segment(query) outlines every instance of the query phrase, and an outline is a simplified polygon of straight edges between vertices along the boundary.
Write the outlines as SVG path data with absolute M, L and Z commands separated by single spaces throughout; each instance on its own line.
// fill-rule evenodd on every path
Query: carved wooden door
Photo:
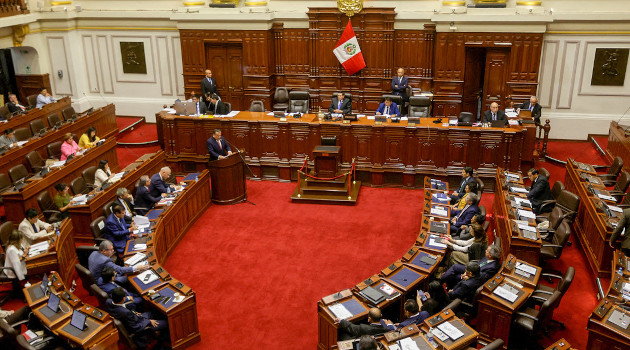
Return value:
M 484 99 L 483 101 L 482 112 L 488 110 L 491 103 L 496 102 L 498 103 L 500 109 L 504 109 L 505 91 L 507 90 L 505 84 L 507 74 L 506 71 L 509 66 L 508 62 L 510 54 L 509 49 L 488 48 L 486 54 L 486 61 L 483 93 Z
M 208 44 L 206 47 L 206 65 L 211 69 L 217 84 L 218 91 L 222 101 L 231 103 L 233 110 L 242 110 L 248 107 L 243 105 L 243 63 L 242 44 Z

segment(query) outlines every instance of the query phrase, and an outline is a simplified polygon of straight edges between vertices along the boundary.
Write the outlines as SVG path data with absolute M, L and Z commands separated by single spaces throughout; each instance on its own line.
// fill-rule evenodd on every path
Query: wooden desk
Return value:
M 361 292 L 369 286 L 377 290 L 381 290 L 381 287 L 387 286 L 391 287 L 393 291 L 391 295 L 376 305 L 382 312 L 382 318 L 390 320 L 394 322 L 401 322 L 399 318 L 401 314 L 403 306 L 401 296 L 403 292 L 402 290 L 397 288 L 383 279 L 379 275 L 375 275 L 357 284 L 352 290 L 353 294 L 366 304 L 371 304 L 371 301 L 362 295 Z
M 72 279 L 75 269 L 75 265 L 78 261 L 75 244 L 72 233 L 74 228 L 70 219 L 64 219 L 59 228 L 59 235 L 52 237 L 48 251 L 35 256 L 26 258 L 25 260 L 27 267 L 28 274 L 34 274 L 47 273 L 52 270 L 57 270 L 63 282 L 68 285 L 71 285 Z
M 537 266 L 539 263 L 542 240 L 537 232 L 537 239 L 533 240 L 526 238 L 518 227 L 514 227 L 512 221 L 514 218 L 512 214 L 516 209 L 511 206 L 510 201 L 505 199 L 511 195 L 504 186 L 506 182 L 506 176 L 502 168 L 496 169 L 495 184 L 495 190 L 493 206 L 493 213 L 496 233 L 501 238 L 502 259 L 505 260 L 510 253 L 515 255 L 518 258 Z M 517 180 L 510 183 L 522 185 L 522 177 Z
M 37 151 L 44 160 L 48 158 L 47 145 L 57 141 L 62 141 L 64 133 L 72 133 L 80 136 L 91 126 L 96 127 L 99 138 L 114 138 L 118 133 L 118 127 L 116 122 L 115 109 L 114 105 L 110 104 L 95 111 L 89 115 L 79 118 L 74 122 L 65 124 L 56 131 L 52 130 L 48 132 L 42 137 L 34 137 L 28 142 L 21 147 L 16 147 L 7 152 L 0 157 L 0 172 L 7 174 L 9 169 L 14 166 L 22 163 L 27 169 L 31 169 L 29 164 L 25 158 L 27 154 L 33 151 Z
M 110 138 L 101 145 L 90 150 L 83 155 L 77 157 L 62 167 L 51 171 L 43 177 L 39 177 L 33 181 L 29 181 L 20 191 L 9 191 L 2 194 L 7 219 L 12 221 L 19 222 L 24 216 L 26 209 L 31 208 L 38 208 L 37 197 L 42 191 L 48 191 L 53 199 L 56 192 L 54 189 L 54 185 L 60 182 L 68 183 L 75 178 L 81 176 L 82 171 L 89 166 L 96 166 L 101 159 L 108 160 L 110 168 L 114 169 L 118 169 L 118 162 L 116 150 L 116 142 L 115 138 Z
M 611 121 L 609 128 L 608 143 L 605 153 L 608 160 L 612 163 L 613 159 L 617 156 L 621 157 L 624 163 L 624 170 L 630 170 L 630 137 L 626 136 L 625 130 L 629 127 L 620 125 L 615 121 Z
M 561 338 L 561 339 L 555 342 L 545 349 L 546 350 L 571 350 L 572 348 L 570 344 L 563 338 Z
M 318 336 L 319 334 L 318 347 L 319 350 L 330 349 L 337 344 L 339 324 L 338 320 L 334 314 L 330 311 L 329 307 L 335 304 L 341 304 L 345 306 L 352 315 L 352 317 L 345 319 L 350 322 L 359 320 L 367 316 L 369 308 L 349 290 L 345 290 L 320 299 L 317 304 L 318 318 Z
M 509 255 L 505 261 L 502 270 L 487 282 L 486 282 L 478 300 L 477 330 L 482 341 L 488 343 L 497 338 L 503 339 L 505 344 L 502 348 L 507 349 L 509 342 L 510 330 L 512 323 L 512 315 L 520 309 L 531 295 L 538 281 L 541 269 L 534 265 L 537 271 L 533 279 L 528 279 L 529 283 L 520 283 L 513 271 L 515 262 L 526 263 L 528 262 L 518 259 L 514 259 L 514 255 Z M 500 297 L 493 293 L 494 289 L 506 283 L 507 283 L 518 290 L 517 298 L 513 303 Z M 516 282 L 522 284 L 522 288 L 516 287 L 510 282 Z
M 71 101 L 70 97 L 65 97 L 54 103 L 44 105 L 41 109 L 37 108 L 34 108 L 24 114 L 13 117 L 6 123 L 0 123 L 0 133 L 4 133 L 5 130 L 10 128 L 14 130 L 18 128 L 25 127 L 30 130 L 30 122 L 37 119 L 42 120 L 45 126 L 49 127 L 47 116 L 56 113 L 61 117 L 61 111 L 71 105 Z
M 471 343 L 476 345 L 479 333 L 473 329 L 462 320 L 455 316 L 455 312 L 449 309 L 447 309 L 425 320 L 425 321 L 422 325 L 422 330 L 428 331 L 430 327 L 436 328 L 441 324 L 448 322 L 463 333 L 461 337 L 455 340 L 449 338 L 443 341 L 437 337 L 434 336 L 434 340 L 437 342 L 439 347 L 445 350 L 455 350 L 466 349 Z
M 580 197 L 580 203 L 574 223 L 573 228 L 583 248 L 591 269 L 597 277 L 608 277 L 611 273 L 611 264 L 614 250 L 608 245 L 613 228 L 608 222 L 606 215 L 596 209 L 595 202 L 595 198 L 592 193 L 588 191 L 585 182 L 580 176 L 581 172 L 573 161 L 569 160 L 566 164 L 565 186 L 567 190 L 574 193 Z
M 388 184 L 401 184 L 406 187 L 421 187 L 424 175 L 445 176 L 460 179 L 462 166 L 472 166 L 482 178 L 491 179 L 497 167 L 516 171 L 531 165 L 535 132 L 528 132 L 528 126 L 517 126 L 509 128 L 451 127 L 432 123 L 436 118 L 422 118 L 419 124 L 410 127 L 407 122 L 375 124 L 374 120 L 363 118 L 349 124 L 329 121 L 319 121 L 315 114 L 306 114 L 301 118 L 281 121 L 263 112 L 241 112 L 232 118 L 211 118 L 176 116 L 161 112 L 156 114 L 159 140 L 167 155 L 167 161 L 177 171 L 193 171 L 205 169 L 208 157 L 206 142 L 215 128 L 221 129 L 224 137 L 241 150 L 246 150 L 246 160 L 256 175 L 263 179 L 290 181 L 297 179 L 297 171 L 302 165 L 304 160 L 321 141 L 321 136 L 336 136 L 342 150 L 340 171 L 349 171 L 353 158 L 356 158 L 358 180 L 377 186 Z M 491 190 L 492 184 L 488 183 L 485 190 Z
M 84 205 L 76 205 L 69 208 L 70 215 L 75 228 L 74 233 L 74 239 L 79 243 L 93 243 L 93 237 L 90 227 L 90 223 L 97 218 L 104 215 L 103 208 L 107 203 L 116 199 L 116 192 L 118 188 L 125 188 L 132 194 L 135 184 L 142 175 L 152 175 L 158 172 L 160 168 L 166 165 L 165 160 L 165 155 L 163 151 L 159 151 L 147 160 L 137 164 L 135 168 L 131 169 L 121 180 L 111 185 L 103 191 L 98 193 Z

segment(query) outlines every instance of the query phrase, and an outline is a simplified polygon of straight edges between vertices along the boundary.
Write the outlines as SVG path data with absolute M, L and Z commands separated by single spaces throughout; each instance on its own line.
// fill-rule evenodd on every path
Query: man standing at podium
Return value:
M 223 159 L 232 154 L 231 148 L 224 138 L 221 135 L 221 129 L 215 129 L 212 137 L 207 140 L 207 148 L 210 155 L 210 161 L 214 160 Z

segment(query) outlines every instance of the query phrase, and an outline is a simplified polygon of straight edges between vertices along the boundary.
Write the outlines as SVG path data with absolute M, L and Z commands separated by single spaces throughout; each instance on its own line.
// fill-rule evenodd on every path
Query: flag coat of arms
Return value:
M 357 72 L 366 67 L 364 59 L 350 21 L 348 23 L 333 52 L 339 61 L 343 66 L 349 75 L 352 75 Z

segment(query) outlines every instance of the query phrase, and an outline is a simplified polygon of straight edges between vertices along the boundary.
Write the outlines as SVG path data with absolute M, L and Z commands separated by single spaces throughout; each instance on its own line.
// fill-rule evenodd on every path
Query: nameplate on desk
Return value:
M 416 123 L 408 123 L 408 126 L 411 127 L 415 127 L 416 125 Z
M 343 120 L 343 124 L 351 124 L 351 121 L 349 120 Z
M 285 117 L 283 117 L 278 120 L 280 121 L 287 121 L 287 118 Z
M 375 125 L 381 125 L 384 123 L 381 121 L 375 121 Z

